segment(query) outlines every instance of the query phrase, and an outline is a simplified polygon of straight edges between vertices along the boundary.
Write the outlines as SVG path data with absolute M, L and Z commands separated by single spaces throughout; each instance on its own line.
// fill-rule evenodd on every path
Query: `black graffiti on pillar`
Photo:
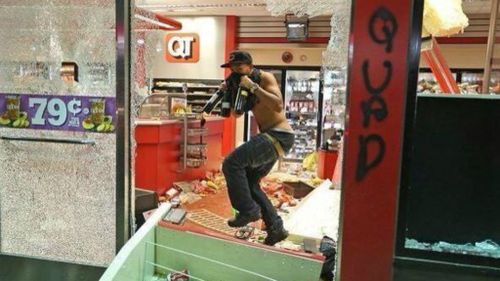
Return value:
M 373 116 L 377 122 L 381 122 L 386 119 L 389 114 L 389 109 L 383 95 L 384 90 L 388 87 L 392 79 L 393 69 L 392 63 L 388 60 L 384 60 L 383 65 L 385 69 L 385 75 L 380 85 L 374 86 L 370 78 L 371 74 L 375 73 L 379 76 L 376 71 L 369 71 L 370 65 L 369 58 L 363 62 L 362 69 L 362 73 L 364 85 L 369 95 L 368 99 L 361 102 L 360 107 L 363 114 L 363 128 L 369 128 L 370 124 L 370 118 Z M 359 144 L 358 159 L 356 173 L 356 181 L 362 181 L 370 170 L 378 166 L 383 161 L 386 150 L 386 143 L 382 136 L 376 133 L 372 133 L 365 136 L 363 135 L 359 136 Z M 398 28 L 397 22 L 392 12 L 385 8 L 381 7 L 375 11 L 370 18 L 368 26 L 370 37 L 374 43 L 385 45 L 384 53 L 391 53 L 393 49 L 393 41 Z M 368 155 L 374 155 L 373 159 L 368 159 Z M 375 149 L 371 154 L 369 149 Z
M 356 173 L 356 180 L 361 181 L 367 174 L 369 170 L 375 167 L 381 163 L 385 154 L 386 145 L 384 139 L 380 135 L 376 134 L 372 134 L 365 137 L 360 135 L 359 140 L 359 144 L 360 150 L 358 154 L 358 163 Z M 371 142 L 378 145 L 378 151 L 373 159 L 368 159 L 368 148 Z
M 386 71 L 385 77 L 383 81 L 380 86 L 376 87 L 373 86 L 370 81 L 369 69 L 369 61 L 365 60 L 362 67 L 364 84 L 371 96 L 369 100 L 361 103 L 361 107 L 363 112 L 363 125 L 365 128 L 369 126 L 370 116 L 373 115 L 377 121 L 381 121 L 387 117 L 388 113 L 386 104 L 384 100 L 380 95 L 384 89 L 388 86 L 390 81 L 392 77 L 392 63 L 386 60 L 383 64 Z M 374 108 L 375 105 L 379 105 Z
M 362 102 L 361 105 L 363 113 L 363 125 L 366 129 L 369 125 L 371 115 L 373 115 L 377 121 L 381 121 L 385 119 L 388 115 L 388 113 L 387 106 L 385 101 L 381 96 L 375 95 L 374 95 L 367 101 Z
M 379 9 L 374 12 L 370 19 L 369 24 L 369 32 L 371 39 L 377 43 L 387 45 L 385 50 L 388 54 L 392 51 L 393 43 L 393 39 L 397 31 L 398 27 L 397 21 L 393 13 L 384 7 L 380 7 Z M 381 25 L 377 23 L 381 21 Z
M 368 91 L 373 95 L 377 95 L 381 94 L 384 89 L 388 86 L 390 81 L 392 77 L 392 72 L 393 68 L 391 62 L 387 60 L 384 61 L 383 65 L 386 70 L 384 79 L 381 85 L 377 87 L 373 86 L 370 80 L 369 65 L 369 60 L 365 60 L 362 67 L 364 84 Z

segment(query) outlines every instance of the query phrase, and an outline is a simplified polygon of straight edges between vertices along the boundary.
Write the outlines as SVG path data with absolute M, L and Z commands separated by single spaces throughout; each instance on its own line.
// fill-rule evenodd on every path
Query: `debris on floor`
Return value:
M 294 251 L 298 252 L 303 250 L 303 246 L 295 243 L 291 241 L 287 240 L 280 242 L 275 245 L 278 248 Z
M 248 225 L 238 229 L 235 234 L 235 237 L 239 239 L 246 240 L 247 240 L 253 236 L 256 228 L 254 226 Z
M 304 170 L 313 172 L 316 171 L 317 168 L 318 156 L 317 152 L 312 152 L 314 153 L 311 153 L 305 157 L 302 163 L 302 166 Z
M 199 180 L 189 181 L 175 182 L 173 188 L 167 191 L 166 195 L 161 197 L 167 200 L 171 200 L 172 198 L 179 197 L 181 205 L 184 204 L 191 204 L 201 199 L 206 196 L 211 194 L 215 194 L 222 189 L 226 188 L 226 184 L 224 176 L 219 172 L 207 172 L 205 178 Z M 176 195 L 172 196 L 173 192 Z
M 265 193 L 267 194 L 274 206 L 282 211 L 287 212 L 288 207 L 294 207 L 299 203 L 299 199 L 305 196 L 294 196 L 294 188 L 292 187 L 295 183 L 309 186 L 315 188 L 323 183 L 325 181 L 318 178 L 313 174 L 300 170 L 299 175 L 276 171 L 271 173 L 261 180 L 261 186 Z
M 179 197 L 181 204 L 181 205 L 188 204 L 192 204 L 202 199 L 202 198 L 200 195 L 193 192 L 182 192 L 179 196 Z
M 292 235 L 313 234 L 317 235 L 329 235 L 336 238 L 336 229 L 324 222 L 325 216 L 320 214 L 327 212 L 335 214 L 331 209 L 333 204 L 340 205 L 336 200 L 332 200 L 329 204 L 325 204 L 328 198 L 332 199 L 330 194 L 325 194 L 325 189 L 331 192 L 339 192 L 330 189 L 331 182 L 323 180 L 317 177 L 315 171 L 308 171 L 315 162 L 313 154 L 303 168 L 303 163 L 284 163 L 279 171 L 274 171 L 262 179 L 260 183 L 261 187 L 285 221 L 285 226 Z M 179 182 L 174 183 L 174 189 L 179 193 L 172 199 L 171 193 L 164 196 L 169 201 L 175 200 L 188 211 L 187 219 L 190 223 L 240 239 L 255 243 L 263 244 L 266 233 L 262 222 L 253 223 L 246 227 L 238 229 L 230 228 L 227 224 L 227 220 L 230 215 L 230 205 L 226 206 L 227 213 L 220 208 L 220 200 L 228 200 L 226 182 L 222 172 L 207 172 L 205 178 L 200 180 Z M 279 248 L 294 251 L 302 252 L 306 251 L 305 241 L 289 239 L 274 245 Z M 338 228 L 338 221 L 328 216 L 332 220 L 328 223 L 336 223 Z M 304 231 L 297 231 L 302 228 L 308 228 Z M 222 190 L 224 194 L 223 199 L 220 195 Z M 321 200 L 320 196 L 326 196 Z
M 170 222 L 174 224 L 182 224 L 187 214 L 187 211 L 181 208 L 173 208 L 168 212 L 164 218 L 164 220 Z
M 189 274 L 188 270 L 184 270 L 183 272 L 173 272 L 167 275 L 167 281 L 189 281 Z
M 428 243 L 420 242 L 414 239 L 410 239 L 406 238 L 405 247 L 409 249 L 425 250 L 429 251 L 449 253 L 491 257 L 496 258 L 500 258 L 500 245 L 492 240 L 486 240 L 481 242 L 461 244 L 454 244 L 446 242 Z

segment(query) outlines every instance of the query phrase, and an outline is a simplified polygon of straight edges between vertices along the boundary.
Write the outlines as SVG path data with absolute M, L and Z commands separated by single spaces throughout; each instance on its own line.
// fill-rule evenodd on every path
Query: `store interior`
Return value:
M 130 41 L 130 46 L 116 46 L 116 2 L 108 0 L 65 1 L 47 0 L 40 4 L 8 0 L 0 12 L 3 51 L 0 55 L 0 182 L 0 253 L 109 269 L 101 280 L 170 280 L 190 275 L 195 280 L 285 280 L 331 279 L 341 241 L 342 177 L 347 168 L 343 164 L 349 105 L 349 28 L 351 24 L 351 1 L 305 1 L 259 0 L 246 1 L 230 0 L 134 0 L 131 5 L 130 34 L 120 43 Z M 500 73 L 497 63 L 500 49 L 495 36 L 497 21 L 491 21 L 493 0 L 444 1 L 425 0 L 414 122 L 404 128 L 415 134 L 405 136 L 399 188 L 395 260 L 417 259 L 478 268 L 482 271 L 500 268 L 500 242 L 498 172 L 500 154 L 496 148 L 499 127 Z M 272 246 L 263 245 L 267 227 L 261 220 L 240 228 L 229 228 L 226 221 L 236 214 L 230 202 L 221 163 L 232 151 L 260 133 L 252 111 L 239 117 L 223 115 L 224 99 L 208 112 L 202 112 L 209 101 L 213 99 L 231 70 L 220 67 L 236 48 L 252 54 L 254 67 L 273 74 L 282 94 L 284 115 L 295 132 L 295 145 L 259 183 L 283 220 L 290 237 Z M 36 113 L 26 98 L 61 101 L 49 104 L 47 123 L 33 123 Z M 118 57 L 126 54 L 130 51 L 129 69 L 120 69 Z M 68 111 L 74 126 L 57 124 Z M 77 98 L 87 112 L 74 105 Z M 72 29 L 65 22 L 75 23 Z
M 320 243 L 330 238 L 335 249 L 338 235 L 341 191 L 342 149 L 346 103 L 346 88 L 347 80 L 345 68 L 325 66 L 331 32 L 329 13 L 307 18 L 307 36 L 299 39 L 291 38 L 293 31 L 287 23 L 301 22 L 303 17 L 273 14 L 264 4 L 219 3 L 212 8 L 181 3 L 159 4 L 144 1 L 136 4 L 141 8 L 165 16 L 180 23 L 182 28 L 172 31 L 150 31 L 138 40 L 133 40 L 135 51 L 142 52 L 141 73 L 135 73 L 136 85 L 134 93 L 138 97 L 135 133 L 136 142 L 135 188 L 156 192 L 160 202 L 173 202 L 181 211 L 182 219 L 167 217 L 159 224 L 163 227 L 208 235 L 242 243 L 249 243 L 266 248 L 262 243 L 266 226 L 259 222 L 237 231 L 226 226 L 226 221 L 235 214 L 228 199 L 224 178 L 220 171 L 222 160 L 231 150 L 259 133 L 251 111 L 238 119 L 220 117 L 220 105 L 210 114 L 204 116 L 208 125 L 201 125 L 199 113 L 228 73 L 218 66 L 232 49 L 242 49 L 253 55 L 255 67 L 273 73 L 280 86 L 287 119 L 296 132 L 295 147 L 279 161 L 270 174 L 261 180 L 261 186 L 285 220 L 285 226 L 290 232 L 290 238 L 274 246 L 275 250 L 321 260 Z M 487 38 L 489 13 L 483 4 L 464 0 L 463 7 L 464 14 L 453 15 L 454 23 L 446 22 L 446 13 L 439 14 L 436 10 L 449 8 L 435 4 L 428 7 L 428 17 L 424 16 L 424 32 L 417 92 L 420 100 L 427 96 L 453 93 L 468 97 L 482 93 L 485 55 L 488 42 L 478 42 L 479 35 Z M 198 62 L 172 62 L 165 59 L 165 41 L 169 33 L 185 33 L 199 33 L 200 51 Z M 495 258 L 500 248 L 493 240 L 476 241 L 476 246 L 452 244 L 443 241 L 433 245 L 407 237 L 403 249 L 452 252 L 465 248 L 466 253 Z M 494 100 L 498 92 L 500 72 L 493 70 L 490 75 L 489 97 Z M 144 132 L 153 128 L 159 132 L 160 144 L 153 144 Z M 173 140 L 161 140 L 161 131 L 173 125 L 178 136 L 169 135 Z M 169 162 L 161 163 L 161 154 L 146 156 L 142 153 L 164 153 Z M 166 120 L 178 113 L 177 121 Z M 431 40 L 426 33 L 439 34 Z M 206 29 L 210 34 L 210 39 L 204 39 Z M 463 59 L 464 53 L 475 59 Z M 154 173 L 157 181 L 152 183 Z M 171 95 L 173 100 L 166 103 Z
M 343 102 L 345 89 L 334 87 L 338 79 L 333 71 L 322 72 L 321 55 L 329 38 L 329 14 L 309 19 L 309 36 L 324 43 L 311 43 L 298 40 L 294 43 L 271 43 L 277 39 L 287 39 L 285 23 L 291 16 L 273 16 L 264 5 L 247 6 L 235 3 L 222 3 L 216 8 L 201 8 L 196 12 L 184 12 L 182 3 L 172 3 L 172 11 L 146 2 L 137 7 L 167 16 L 181 24 L 181 29 L 167 32 L 159 30 L 147 32 L 138 40 L 133 41 L 136 50 L 144 47 L 143 76 L 135 75 L 137 90 L 132 93 L 142 96 L 132 100 L 138 100 L 135 123 L 135 188 L 156 192 L 160 202 L 173 202 L 186 212 L 181 222 L 162 221 L 162 226 L 218 236 L 241 242 L 251 241 L 262 248 L 265 226 L 260 221 L 242 230 L 228 228 L 226 221 L 234 215 L 228 196 L 224 178 L 220 171 L 223 159 L 235 147 L 257 134 L 258 130 L 251 111 L 240 117 L 220 117 L 221 103 L 209 114 L 204 114 L 205 125 L 200 125 L 201 111 L 228 73 L 219 66 L 233 49 L 245 50 L 254 55 L 254 67 L 273 73 L 283 93 L 286 116 L 296 134 L 295 147 L 279 161 L 271 173 L 261 181 L 261 186 L 277 208 L 291 234 L 290 239 L 275 246 L 279 250 L 322 259 L 319 245 L 324 236 L 336 241 L 338 229 L 340 198 L 339 185 L 335 188 L 333 176 L 343 129 Z M 199 58 L 197 62 L 172 62 L 165 59 L 168 34 L 196 33 L 199 38 Z M 175 132 L 156 144 L 152 143 L 155 131 Z M 304 248 L 304 239 L 309 242 L 308 249 Z

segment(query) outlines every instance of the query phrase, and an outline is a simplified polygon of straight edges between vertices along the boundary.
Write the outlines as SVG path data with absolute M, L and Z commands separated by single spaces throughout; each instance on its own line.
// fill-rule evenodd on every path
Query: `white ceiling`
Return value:
M 463 0 L 463 8 L 465 13 L 469 15 L 472 14 L 489 14 L 491 9 L 491 1 L 489 0 Z
M 136 0 L 136 5 L 149 10 L 167 15 L 225 15 L 248 16 L 267 16 L 271 14 L 266 10 L 265 0 L 196 0 Z
M 136 5 L 156 12 L 168 15 L 226 15 L 249 16 L 268 16 L 271 14 L 266 10 L 265 0 L 136 0 Z M 465 13 L 469 15 L 476 14 L 489 14 L 491 9 L 491 0 L 463 0 L 463 6 Z
M 249 15 L 270 15 L 265 6 L 266 0 L 135 0 L 136 5 L 158 12 L 171 15 L 236 15 L 240 16 Z M 491 9 L 491 0 L 462 0 L 464 9 L 467 15 L 474 14 L 489 14 Z M 48 0 L 54 5 L 93 5 L 111 6 L 114 2 L 113 0 Z M 0 6 L 30 6 L 44 4 L 31 0 L 0 0 Z M 441 1 L 448 1 L 446 0 L 438 0 Z

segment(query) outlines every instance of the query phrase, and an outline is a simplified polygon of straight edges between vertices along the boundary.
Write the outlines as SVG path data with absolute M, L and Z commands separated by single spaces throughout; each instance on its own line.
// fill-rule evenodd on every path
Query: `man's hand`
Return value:
M 228 87 L 227 86 L 226 82 L 224 82 L 220 84 L 219 89 L 219 90 L 226 91 Z
M 255 83 L 247 76 L 243 76 L 241 77 L 240 86 L 247 89 L 251 89 L 252 87 Z

